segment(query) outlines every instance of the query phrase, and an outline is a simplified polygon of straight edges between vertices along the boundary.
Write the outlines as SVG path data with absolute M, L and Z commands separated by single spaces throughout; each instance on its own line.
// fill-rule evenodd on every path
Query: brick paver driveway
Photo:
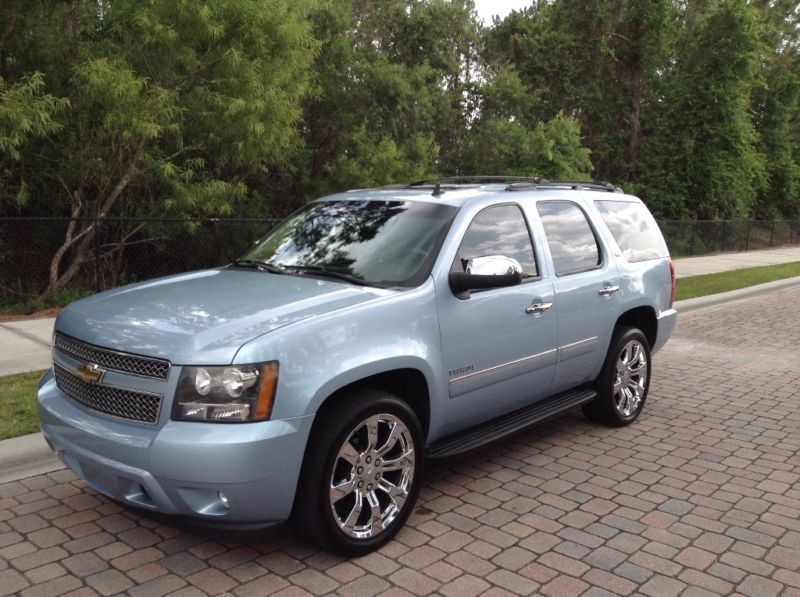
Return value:
M 456 596 L 511 593 L 557 595 L 637 593 L 658 596 L 737 592 L 753 596 L 800 594 L 800 317 L 800 288 L 683 316 L 677 336 L 658 356 L 649 402 L 640 420 L 630 428 L 612 429 L 590 425 L 577 413 L 474 453 L 433 467 L 411 523 L 381 553 L 347 561 L 316 550 L 284 530 L 244 537 L 199 530 L 121 508 L 90 490 L 65 471 L 0 486 L 0 593 L 30 595 L 131 593 L 143 595 L 262 594 L 340 593 L 345 595 L 438 593 Z

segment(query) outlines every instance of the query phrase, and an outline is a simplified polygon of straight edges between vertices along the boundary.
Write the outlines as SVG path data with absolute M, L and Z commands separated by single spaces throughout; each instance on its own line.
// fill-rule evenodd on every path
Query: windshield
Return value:
M 456 207 L 423 202 L 363 200 L 350 201 L 314 202 L 289 217 L 259 242 L 240 261 L 262 262 L 283 268 L 289 273 L 303 273 L 324 276 L 326 272 L 343 279 L 347 276 L 375 286 L 417 286 L 428 276 L 436 256 L 456 212 Z

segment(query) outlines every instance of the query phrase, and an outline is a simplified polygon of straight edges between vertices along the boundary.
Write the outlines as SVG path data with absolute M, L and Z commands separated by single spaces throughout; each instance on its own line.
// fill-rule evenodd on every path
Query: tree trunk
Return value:
M 78 234 L 74 236 L 75 218 L 79 215 L 81 208 L 80 198 L 76 194 L 72 216 L 72 220 L 68 228 L 65 241 L 59 248 L 51 261 L 49 283 L 41 298 L 46 299 L 65 287 L 75 276 L 86 259 L 86 254 L 94 237 L 95 227 L 108 213 L 127 187 L 133 176 L 145 144 L 143 139 L 137 147 L 125 172 L 109 195 L 101 203 L 94 222 L 90 224 Z M 63 258 L 73 245 L 80 240 L 79 243 L 72 253 L 69 264 L 63 273 L 59 273 Z
M 93 239 L 94 222 L 82 231 L 84 235 L 75 249 L 71 257 L 69 265 L 63 273 L 59 274 L 60 265 L 64 255 L 74 242 L 66 241 L 59 249 L 51 262 L 49 283 L 41 298 L 45 299 L 50 297 L 56 292 L 63 289 L 75 276 L 86 259 L 86 254 Z
M 628 168 L 629 176 L 635 172 L 636 168 L 637 155 L 641 134 L 641 111 L 642 89 L 642 70 L 640 60 L 636 60 L 631 67 L 631 74 L 630 74 L 632 90 L 632 106 L 630 118 L 630 132 L 627 156 L 628 160 Z
M 0 51 L 1 53 L 6 41 L 9 37 L 14 28 L 14 20 L 10 19 L 6 24 L 3 30 L 3 32 L 0 36 Z

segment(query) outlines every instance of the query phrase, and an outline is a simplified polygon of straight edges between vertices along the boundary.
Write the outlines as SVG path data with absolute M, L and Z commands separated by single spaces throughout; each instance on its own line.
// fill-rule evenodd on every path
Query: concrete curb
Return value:
M 65 468 L 64 464 L 52 452 L 40 432 L 28 435 L 0 441 L 0 484 L 27 478 Z M 675 307 L 680 314 L 686 313 L 764 294 L 800 285 L 800 277 L 794 277 L 723 293 L 675 302 Z
M 0 441 L 0 484 L 18 480 L 66 468 L 64 464 L 50 449 L 40 432 L 19 437 Z
M 700 309 L 707 308 L 734 301 L 749 298 L 800 285 L 800 277 L 793 277 L 748 287 L 740 289 L 676 302 L 675 307 L 679 314 L 692 312 Z

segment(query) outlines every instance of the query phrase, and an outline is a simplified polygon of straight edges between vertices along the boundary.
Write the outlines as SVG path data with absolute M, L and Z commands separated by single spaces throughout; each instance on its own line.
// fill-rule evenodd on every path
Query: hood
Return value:
M 392 292 L 306 277 L 273 274 L 254 270 L 214 269 L 167 277 L 114 289 L 77 301 L 61 311 L 56 324 L 57 330 L 91 344 L 142 355 L 166 358 L 174 364 L 226 364 L 231 362 L 240 346 L 256 337 L 297 321 L 361 303 Z

